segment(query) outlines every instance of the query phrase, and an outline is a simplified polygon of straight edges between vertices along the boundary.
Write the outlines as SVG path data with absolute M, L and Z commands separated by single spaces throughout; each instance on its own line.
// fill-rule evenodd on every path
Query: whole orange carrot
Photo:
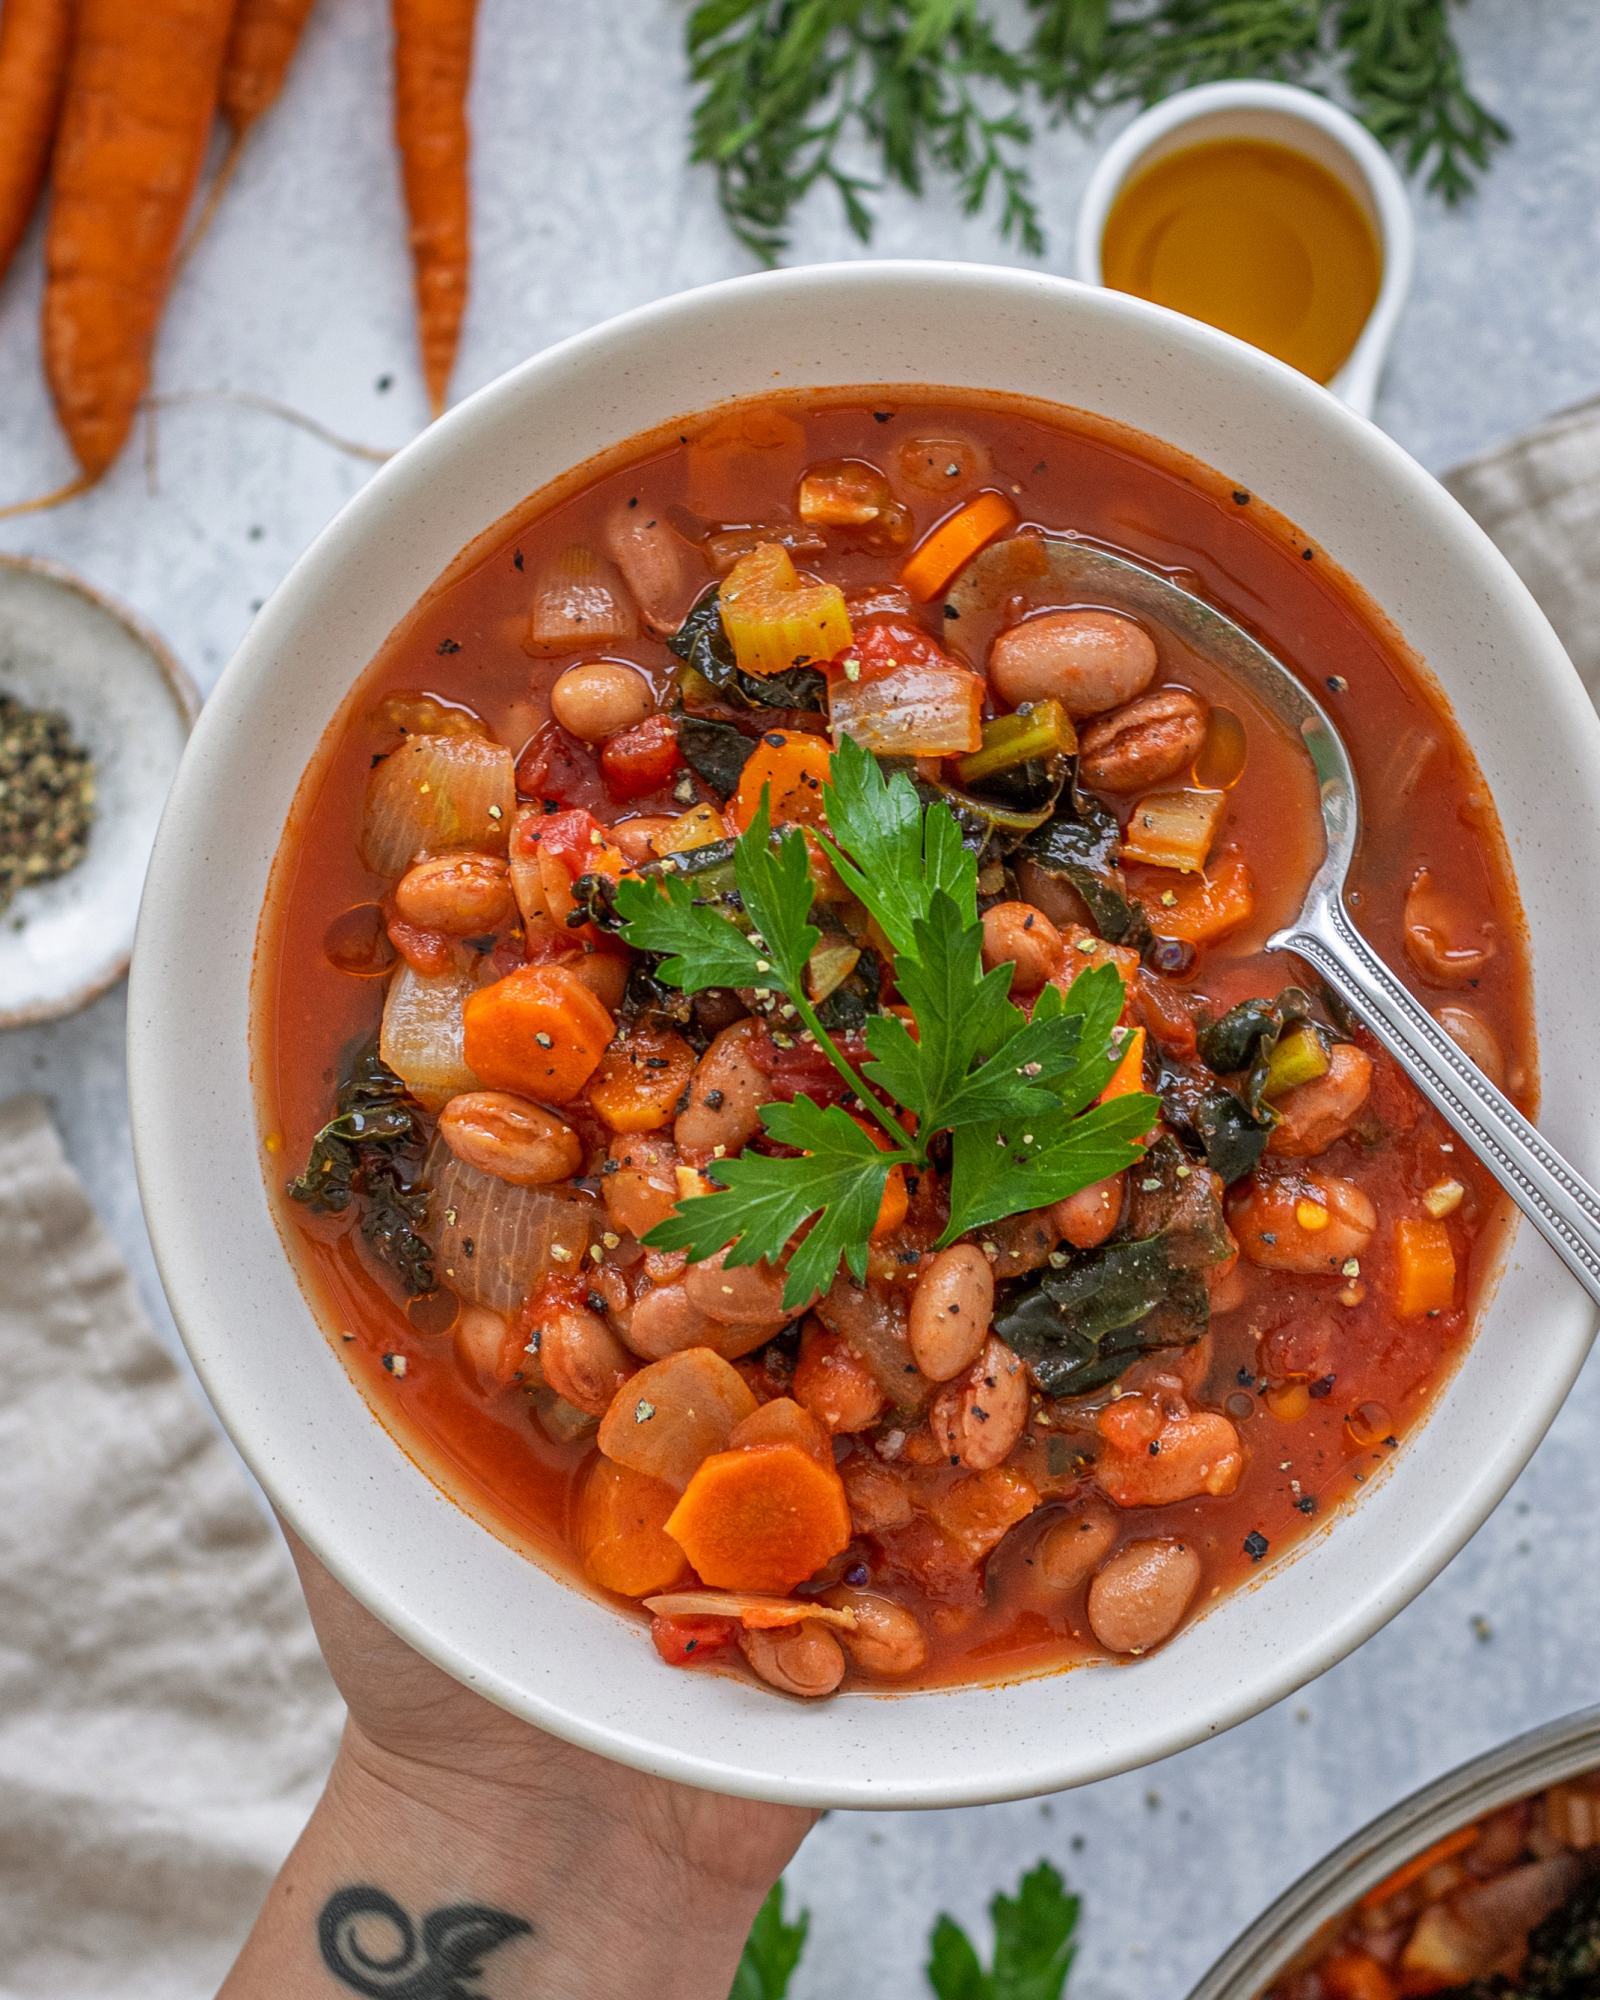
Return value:
M 106 471 L 127 437 L 148 381 L 151 356 L 184 222 L 199 174 L 215 107 L 233 0 L 81 0 L 52 175 L 43 324 L 45 367 L 57 411 L 87 482 Z
M 429 398 L 436 414 L 443 408 L 467 296 L 470 234 L 468 171 L 471 140 L 466 105 L 470 73 L 476 0 L 393 0 L 395 51 L 395 121 L 410 228 L 421 353 Z
M 314 0 L 238 0 L 227 45 L 220 89 L 220 108 L 234 130 L 236 145 L 278 97 Z
M 71 0 L 5 0 L 0 10 L 0 277 L 4 273 L 29 222 L 42 185 L 56 123 L 66 71 L 71 29 Z

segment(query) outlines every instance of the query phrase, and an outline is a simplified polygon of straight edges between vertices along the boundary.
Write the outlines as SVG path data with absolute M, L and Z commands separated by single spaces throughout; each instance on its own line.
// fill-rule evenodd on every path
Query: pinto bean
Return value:
M 1201 1558 L 1189 1545 L 1173 1539 L 1152 1539 L 1129 1543 L 1108 1559 L 1090 1583 L 1087 1604 L 1088 1620 L 1095 1639 L 1109 1652 L 1140 1656 L 1162 1643 L 1177 1629 L 1197 1592 L 1201 1577 Z
M 1447 1004 L 1433 1009 L 1435 1021 L 1498 1088 L 1506 1088 L 1506 1066 L 1504 1052 L 1497 1036 L 1478 1013 L 1461 1005 Z
M 813 1619 L 773 1630 L 742 1630 L 738 1643 L 750 1667 L 762 1681 L 780 1691 L 801 1698 L 813 1699 L 829 1695 L 839 1686 L 845 1671 L 845 1655 L 833 1632 Z
M 734 1326 L 782 1324 L 795 1314 L 786 1315 L 783 1303 L 786 1273 L 767 1263 L 726 1268 L 726 1250 L 713 1257 L 691 1265 L 684 1277 L 684 1289 L 691 1303 L 704 1315 Z
M 1412 879 L 1404 907 L 1402 936 L 1407 955 L 1424 978 L 1437 985 L 1460 987 L 1474 982 L 1496 952 L 1497 940 L 1493 921 L 1482 917 L 1461 898 L 1437 882 L 1427 868 L 1421 868 Z
M 581 663 L 565 670 L 557 679 L 550 694 L 551 711 L 556 721 L 573 735 L 593 744 L 616 732 L 641 722 L 655 711 L 656 703 L 648 683 L 635 668 L 620 662 L 600 660 Z
M 1269 1178 L 1257 1174 L 1234 1188 L 1228 1200 L 1228 1221 L 1245 1259 L 1262 1268 L 1322 1275 L 1337 1275 L 1343 1263 L 1364 1253 L 1377 1225 L 1377 1212 L 1367 1194 L 1351 1180 L 1316 1172 L 1292 1172 Z
M 458 1094 L 439 1113 L 438 1132 L 452 1153 L 465 1164 L 515 1186 L 541 1186 L 567 1180 L 581 1169 L 584 1148 L 577 1134 L 559 1117 L 526 1099 L 509 1092 L 481 1091 Z
M 919 1622 L 909 1609 L 884 1594 L 840 1585 L 821 1593 L 822 1601 L 834 1608 L 854 1610 L 858 1621 L 854 1630 L 837 1630 L 836 1637 L 850 1662 L 862 1671 L 881 1678 L 900 1678 L 917 1671 L 927 1659 L 927 1639 Z
M 1065 960 L 1065 949 L 1059 932 L 1044 912 L 1025 902 L 1010 901 L 992 905 L 982 917 L 982 960 L 987 970 L 1009 962 L 1014 967 L 1011 990 L 1014 996 L 1036 993 L 1061 971 Z
M 616 1137 L 612 1142 L 606 1168 L 601 1177 L 601 1195 L 610 1221 L 616 1230 L 641 1238 L 668 1216 L 676 1206 L 680 1194 L 676 1172 L 678 1156 L 671 1139 L 652 1133 Z
M 1108 1554 L 1118 1537 L 1117 1515 L 1102 1501 L 1089 1498 L 1054 1520 L 1044 1532 L 1034 1550 L 1032 1581 L 1052 1596 L 1064 1596 L 1078 1589 Z
M 1339 1043 L 1329 1053 L 1330 1068 L 1321 1076 L 1295 1086 L 1272 1104 L 1278 1120 L 1268 1141 L 1267 1150 L 1273 1156 L 1295 1158 L 1312 1156 L 1326 1150 L 1349 1131 L 1366 1103 L 1372 1085 L 1373 1065 L 1369 1056 L 1355 1044 Z
M 732 1326 L 711 1318 L 690 1298 L 686 1276 L 647 1286 L 634 1303 L 627 1317 L 626 1340 L 633 1352 L 651 1361 L 690 1347 L 704 1346 L 728 1361 L 737 1360 L 766 1343 L 783 1327 L 783 1319 Z
M 1122 1214 L 1125 1176 L 1118 1173 L 1054 1204 L 1051 1213 L 1052 1220 L 1062 1239 L 1074 1248 L 1082 1250 L 1096 1247 L 1105 1241 L 1116 1228 Z
M 491 933 L 513 916 L 516 906 L 508 863 L 503 857 L 472 853 L 444 853 L 415 862 L 395 885 L 394 902 L 398 915 L 408 925 L 453 936 L 470 936 Z
M 1101 1414 L 1098 1426 L 1107 1444 L 1095 1467 L 1096 1480 L 1113 1503 L 1124 1508 L 1168 1505 L 1203 1496 L 1219 1497 L 1236 1491 L 1244 1468 L 1244 1454 L 1238 1431 L 1226 1417 L 1211 1411 L 1164 1411 L 1151 1397 L 1132 1395 L 1116 1399 Z
M 603 1416 L 621 1385 L 635 1369 L 635 1360 L 602 1318 L 582 1305 L 557 1305 L 545 1312 L 538 1327 L 538 1355 L 547 1383 L 563 1399 L 590 1416 Z
M 971 1366 L 982 1350 L 994 1316 L 995 1280 L 987 1260 L 974 1244 L 957 1244 L 938 1253 L 920 1274 L 910 1305 L 908 1333 L 912 1354 L 922 1374 L 934 1381 L 949 1381 Z
M 1187 689 L 1164 686 L 1095 719 L 1081 734 L 1079 748 L 1079 776 L 1082 783 L 1096 790 L 1124 793 L 1140 792 L 1171 779 L 1192 765 L 1205 741 L 1208 717 L 1207 704 Z
M 759 1022 L 747 1016 L 718 1033 L 699 1061 L 689 1087 L 689 1103 L 676 1119 L 673 1134 L 680 1149 L 691 1159 L 701 1163 L 721 1148 L 725 1154 L 736 1154 L 760 1129 L 760 1110 L 771 1094 L 766 1078 L 749 1053 L 752 1041 L 763 1031 Z
M 948 1459 L 977 1472 L 998 1466 L 1016 1445 L 1026 1423 L 1030 1394 L 1028 1377 L 1021 1361 L 1005 1343 L 990 1335 L 977 1360 L 963 1377 L 951 1383 L 936 1399 L 930 1411 L 931 1432 Z
M 999 634 L 990 649 L 988 676 L 1000 698 L 1014 708 L 1025 702 L 1056 698 L 1074 717 L 1093 716 L 1127 703 L 1148 689 L 1157 669 L 1157 649 L 1148 632 L 1132 620 L 1107 611 L 1074 608 L 1033 617 Z
M 831 1433 L 848 1435 L 867 1430 L 881 1416 L 886 1400 L 883 1390 L 860 1354 L 843 1339 L 813 1319 L 804 1330 L 792 1387 L 793 1397 Z

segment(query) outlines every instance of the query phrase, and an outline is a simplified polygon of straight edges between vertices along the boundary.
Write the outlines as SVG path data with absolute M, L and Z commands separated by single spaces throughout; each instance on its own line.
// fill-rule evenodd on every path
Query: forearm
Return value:
M 351 1994 L 403 1994 L 410 2000 L 621 2000 L 725 2000 L 761 1891 L 677 1864 L 645 1827 L 606 1818 L 572 1797 L 404 1765 L 348 1734 L 322 1799 L 277 1880 L 219 2000 L 339 2000 Z

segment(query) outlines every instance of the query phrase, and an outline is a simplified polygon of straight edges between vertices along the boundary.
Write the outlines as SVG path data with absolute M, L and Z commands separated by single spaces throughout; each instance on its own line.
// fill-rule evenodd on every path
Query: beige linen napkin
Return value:
M 309 1632 L 286 1554 L 208 1418 L 141 1312 L 127 1274 L 88 1207 L 38 1099 L 0 1107 L 0 2000 L 202 2000 L 213 1991 L 313 1800 L 334 1748 L 340 1711 Z M 1600 399 L 1460 469 L 1446 482 L 1508 553 L 1560 631 L 1593 693 L 1600 684 Z
M 285 1551 L 210 1419 L 142 1313 L 126 1268 L 90 1208 L 37 1097 L 0 1105 L 0 1993 L 8 2000 L 196 2000 L 213 1993 L 314 1800 L 332 1755 L 342 1712 L 312 1639 Z

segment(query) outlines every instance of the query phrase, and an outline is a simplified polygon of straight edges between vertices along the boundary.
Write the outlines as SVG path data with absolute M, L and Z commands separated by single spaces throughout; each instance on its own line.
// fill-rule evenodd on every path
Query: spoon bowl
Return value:
M 1424 1009 L 1360 934 L 1348 911 L 1346 886 L 1360 827 L 1359 790 L 1347 749 L 1329 714 L 1301 679 L 1232 619 L 1168 575 L 1075 537 L 1026 537 L 993 546 L 969 566 L 951 601 L 962 614 L 993 602 L 1025 573 L 1029 582 L 1044 579 L 1067 600 L 1097 602 L 1158 624 L 1221 668 L 1300 736 L 1315 773 L 1326 849 L 1296 918 L 1264 940 L 1264 949 L 1299 955 L 1378 1039 L 1538 1229 L 1591 1297 L 1600 1304 L 1600 1197 Z

